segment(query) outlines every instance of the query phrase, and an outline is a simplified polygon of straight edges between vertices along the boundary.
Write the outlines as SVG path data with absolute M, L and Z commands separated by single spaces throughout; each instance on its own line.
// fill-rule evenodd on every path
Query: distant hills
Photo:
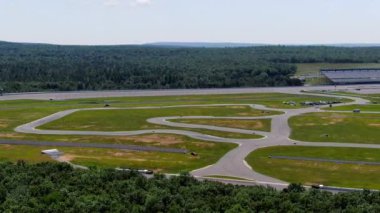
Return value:
M 368 43 L 357 43 L 327 44 L 301 44 L 303 45 L 297 44 L 288 44 L 284 45 L 280 44 L 275 44 L 253 43 L 241 43 L 221 42 L 217 43 L 209 42 L 155 42 L 153 43 L 147 43 L 142 45 L 146 46 L 171 47 L 204 48 L 230 48 L 247 47 L 270 46 L 320 46 L 343 47 L 380 47 L 380 43 L 376 44 Z
M 380 43 L 358 43 L 324 44 L 276 44 L 254 43 L 250 43 L 228 42 L 155 42 L 151 43 L 147 43 L 139 45 L 135 44 L 131 44 L 125 45 L 126 44 L 106 45 L 58 45 L 61 46 L 140 46 L 163 47 L 176 48 L 174 47 L 183 48 L 229 48 L 250 47 L 276 46 L 300 46 L 298 47 L 307 46 L 316 46 L 339 47 L 348 47 L 352 48 L 359 47 L 380 47 Z M 53 45 L 55 44 L 41 43 L 14 42 L 2 41 L 0 39 L 0 44 L 4 45 L 5 44 L 13 44 L 34 45 Z
M 180 47 L 199 48 L 227 48 L 246 47 L 267 46 L 271 46 L 267 44 L 262 44 L 244 43 L 240 43 L 222 42 L 218 43 L 206 42 L 156 42 L 154 43 L 148 43 L 143 45 L 148 46 L 152 46 L 171 47 Z
M 328 46 L 343 47 L 380 47 L 380 43 L 355 43 L 357 44 L 353 43 L 351 44 L 338 44 L 326 45 Z

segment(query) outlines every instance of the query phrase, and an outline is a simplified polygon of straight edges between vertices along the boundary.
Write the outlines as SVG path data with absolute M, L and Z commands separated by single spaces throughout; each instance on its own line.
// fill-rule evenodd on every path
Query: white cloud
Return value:
M 151 0 L 135 0 L 137 4 L 150 4 L 151 2 Z
M 148 5 L 152 3 L 152 0 L 133 0 L 131 4 L 131 5 L 135 6 L 144 5 Z
M 109 6 L 116 6 L 120 4 L 120 0 L 105 0 L 104 3 L 104 5 Z
M 152 3 L 152 0 L 104 0 L 104 5 L 109 6 L 117 6 L 123 3 L 125 3 L 130 2 L 128 3 L 132 6 L 141 6 L 148 5 Z

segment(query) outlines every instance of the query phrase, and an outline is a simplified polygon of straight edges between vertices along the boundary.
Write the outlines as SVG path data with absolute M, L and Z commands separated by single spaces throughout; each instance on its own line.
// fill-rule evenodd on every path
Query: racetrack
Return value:
M 216 117 L 209 116 L 165 117 L 151 118 L 147 120 L 150 123 L 174 127 L 180 127 L 221 131 L 249 134 L 257 134 L 265 136 L 263 139 L 231 139 L 212 136 L 191 131 L 164 129 L 142 130 L 115 132 L 93 131 L 48 130 L 44 130 L 36 129 L 40 126 L 81 110 L 111 110 L 116 108 L 86 109 L 78 109 L 62 111 L 38 120 L 17 127 L 14 131 L 25 133 L 34 134 L 67 135 L 103 135 L 122 136 L 137 135 L 151 133 L 165 133 L 185 135 L 197 139 L 216 142 L 233 143 L 239 144 L 239 147 L 229 152 L 224 156 L 215 164 L 193 171 L 192 174 L 198 177 L 202 177 L 214 175 L 238 177 L 255 181 L 278 187 L 286 187 L 287 183 L 283 181 L 257 173 L 250 168 L 245 159 L 250 153 L 260 148 L 272 146 L 317 146 L 340 147 L 375 148 L 380 149 L 380 145 L 374 144 L 362 144 L 348 143 L 306 142 L 296 141 L 289 139 L 291 130 L 288 124 L 288 118 L 306 113 L 319 112 L 323 110 L 315 107 L 304 108 L 300 109 L 273 109 L 258 105 L 249 105 L 255 109 L 282 111 L 284 114 L 262 117 L 225 117 L 232 119 L 255 119 L 272 118 L 271 132 L 266 132 L 195 124 L 176 123 L 174 119 L 192 119 L 196 118 L 209 119 L 215 119 Z M 174 95 L 197 94 L 221 94 L 277 92 L 296 94 L 300 94 L 306 87 L 293 87 L 289 88 L 257 88 L 235 89 L 205 90 L 175 90 L 153 91 L 129 91 L 66 93 L 34 94 L 12 95 L 0 97 L 7 99 L 24 99 L 27 95 L 33 99 L 46 99 L 49 97 L 56 99 L 64 99 L 98 97 L 135 96 Z M 361 98 L 353 97 L 349 97 L 355 102 L 339 104 L 334 106 L 357 104 L 366 104 L 368 101 Z M 367 90 L 380 92 L 380 85 L 366 86 Z M 352 91 L 356 90 L 359 86 L 346 86 L 338 88 Z M 336 87 L 309 87 L 313 90 L 331 89 Z M 319 96 L 336 97 L 343 97 L 335 95 L 325 95 L 315 94 Z M 361 92 L 365 91 L 364 86 L 360 86 Z

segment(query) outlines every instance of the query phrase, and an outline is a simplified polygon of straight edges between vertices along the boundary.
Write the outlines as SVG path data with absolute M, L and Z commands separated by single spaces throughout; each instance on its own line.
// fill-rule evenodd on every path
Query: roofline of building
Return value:
M 321 72 L 330 72 L 345 71 L 349 72 L 358 71 L 380 71 L 380 67 L 378 68 L 364 68 L 348 69 L 320 69 Z

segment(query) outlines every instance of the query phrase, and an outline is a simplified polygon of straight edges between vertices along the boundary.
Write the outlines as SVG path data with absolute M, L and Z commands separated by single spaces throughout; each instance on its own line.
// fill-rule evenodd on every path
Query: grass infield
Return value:
M 299 157 L 320 158 L 336 160 L 362 161 L 375 162 L 380 162 L 380 149 L 349 148 L 315 147 L 278 146 L 259 149 L 251 153 L 246 159 L 250 166 L 256 171 L 288 182 L 308 184 L 319 184 L 346 187 L 380 189 L 380 180 L 378 176 L 380 173 L 380 166 L 376 165 L 341 164 L 327 162 L 307 161 L 299 160 L 277 159 L 270 158 L 267 156 L 288 156 Z

